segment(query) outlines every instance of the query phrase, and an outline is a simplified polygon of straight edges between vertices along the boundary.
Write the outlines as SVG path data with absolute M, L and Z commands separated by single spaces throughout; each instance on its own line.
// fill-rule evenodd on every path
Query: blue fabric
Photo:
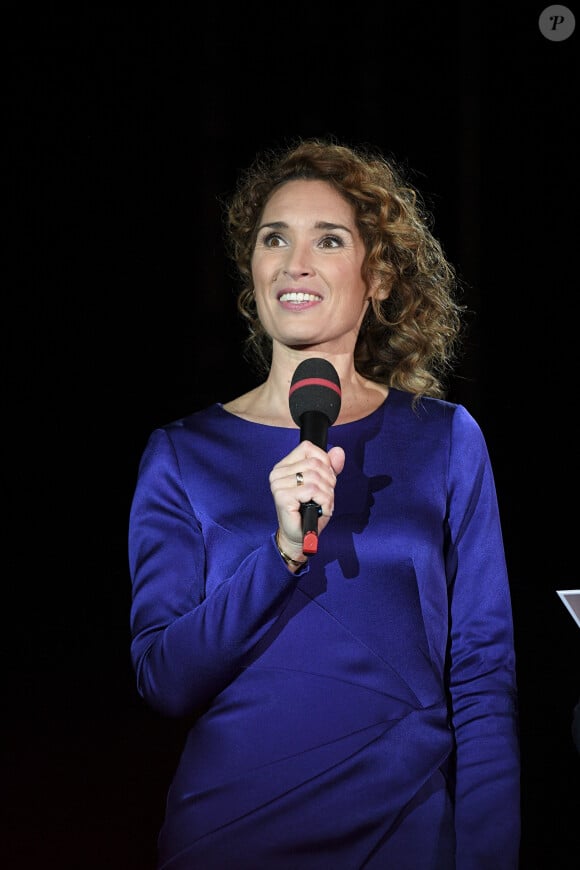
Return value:
M 493 474 L 481 429 L 463 406 L 427 398 L 414 410 L 410 395 L 392 388 L 385 403 L 369 417 L 329 429 L 328 446 L 342 445 L 347 464 L 337 482 L 334 515 L 305 571 L 293 576 L 275 548 L 276 516 L 267 478 L 273 465 L 298 444 L 299 430 L 260 425 L 232 416 L 218 404 L 154 431 L 143 454 L 129 522 L 129 559 L 133 588 L 131 652 L 141 696 L 164 715 L 191 717 L 191 728 L 167 799 L 166 816 L 159 838 L 159 869 L 202 868 L 340 870 L 391 868 L 395 870 L 512 870 L 519 865 L 519 763 L 515 668 L 510 597 Z

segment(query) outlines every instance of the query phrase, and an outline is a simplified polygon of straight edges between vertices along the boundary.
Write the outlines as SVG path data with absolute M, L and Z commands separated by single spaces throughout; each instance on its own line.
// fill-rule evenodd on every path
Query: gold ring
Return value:
M 304 482 L 304 478 L 302 472 L 297 472 L 296 475 L 296 482 L 297 486 L 301 486 Z

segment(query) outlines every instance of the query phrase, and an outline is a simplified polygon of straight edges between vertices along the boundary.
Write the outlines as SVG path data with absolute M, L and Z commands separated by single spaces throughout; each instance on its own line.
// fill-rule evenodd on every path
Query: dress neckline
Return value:
M 282 431 L 294 431 L 298 430 L 298 426 L 282 426 L 249 420 L 225 409 L 223 403 L 217 401 L 214 406 L 222 414 L 242 425 L 265 428 Z M 339 424 L 335 423 L 332 427 L 334 429 L 346 430 L 351 426 L 356 426 L 362 422 L 367 421 L 371 422 L 374 417 L 385 411 L 389 403 L 392 393 L 397 391 L 395 388 L 389 387 L 389 392 L 383 401 L 372 411 L 368 414 L 355 420 Z

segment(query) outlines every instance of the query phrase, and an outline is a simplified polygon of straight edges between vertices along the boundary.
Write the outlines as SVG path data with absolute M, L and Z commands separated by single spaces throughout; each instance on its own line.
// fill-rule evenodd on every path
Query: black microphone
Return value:
M 321 358 L 309 358 L 300 363 L 294 372 L 289 393 L 289 406 L 293 420 L 300 428 L 300 441 L 308 440 L 326 451 L 328 427 L 337 419 L 341 405 L 341 388 L 339 376 L 332 364 Z M 301 505 L 304 555 L 317 553 L 318 543 L 318 518 L 321 514 L 321 508 L 316 502 L 312 501 Z

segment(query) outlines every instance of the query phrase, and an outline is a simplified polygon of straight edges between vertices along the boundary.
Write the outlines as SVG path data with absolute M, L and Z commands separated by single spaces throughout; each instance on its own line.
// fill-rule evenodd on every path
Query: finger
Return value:
M 328 451 L 328 456 L 335 475 L 341 474 L 345 464 L 345 452 L 343 448 L 339 446 L 335 446 Z
M 270 474 L 270 486 L 274 501 L 280 528 L 286 541 L 299 544 L 302 537 L 302 520 L 300 509 L 302 504 L 313 501 L 321 507 L 322 514 L 319 520 L 319 533 L 325 528 L 334 510 L 334 492 L 338 474 L 343 470 L 345 459 L 344 450 L 340 447 L 333 447 L 327 452 L 308 442 L 302 442 L 274 466 Z
M 312 468 L 303 474 L 304 484 L 297 486 L 294 473 L 288 474 L 273 480 L 270 485 L 280 523 L 286 531 L 292 530 L 298 535 L 300 524 L 300 511 L 303 503 L 314 502 L 320 506 L 323 516 L 331 516 L 334 509 L 334 490 L 336 479 L 334 472 L 326 470 L 321 474 L 320 469 Z
M 334 486 L 336 482 L 336 475 L 328 455 L 322 456 L 312 456 L 304 457 L 290 461 L 286 458 L 276 465 L 270 473 L 270 484 L 278 487 L 301 488 L 306 485 L 327 485 Z

